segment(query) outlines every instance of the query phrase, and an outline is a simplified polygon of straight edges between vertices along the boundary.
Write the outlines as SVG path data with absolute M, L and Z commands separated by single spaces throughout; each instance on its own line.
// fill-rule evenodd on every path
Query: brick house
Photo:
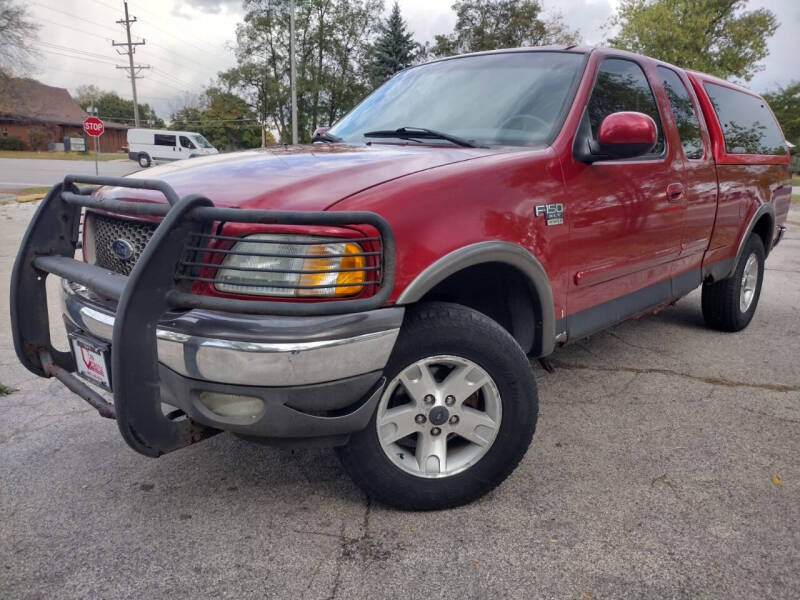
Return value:
M 87 139 L 87 149 L 94 149 L 94 142 L 87 137 L 82 128 L 83 121 L 88 115 L 72 97 L 66 89 L 49 86 L 32 79 L 4 77 L 0 75 L 0 131 L 0 137 L 17 137 L 28 150 L 46 150 L 49 142 L 63 142 L 65 137 L 82 137 Z M 127 125 L 105 121 L 105 132 L 100 138 L 100 152 L 117 152 L 127 145 L 126 136 Z

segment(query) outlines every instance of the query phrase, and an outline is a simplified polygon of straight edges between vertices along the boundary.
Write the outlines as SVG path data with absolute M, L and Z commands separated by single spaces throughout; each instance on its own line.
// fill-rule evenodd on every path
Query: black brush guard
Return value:
M 41 377 L 54 377 L 97 409 L 102 416 L 116 419 L 122 435 L 128 444 L 142 454 L 155 457 L 191 444 L 219 432 L 187 419 L 174 420 L 162 414 L 156 333 L 158 321 L 166 311 L 197 308 L 239 313 L 294 316 L 336 314 L 365 311 L 381 307 L 389 297 L 394 283 L 394 242 L 391 228 L 381 216 L 368 212 L 312 212 L 239 209 L 215 207 L 209 199 L 196 193 L 180 198 L 166 182 L 156 180 L 69 175 L 49 191 L 33 217 L 24 236 L 12 271 L 10 299 L 12 333 L 17 357 L 28 370 Z M 376 293 L 366 298 L 302 302 L 237 299 L 196 295 L 176 282 L 176 269 L 189 237 L 201 234 L 214 222 L 320 226 L 372 225 L 379 233 L 382 247 L 381 281 Z M 118 302 L 113 332 L 111 362 L 114 405 L 72 373 L 77 369 L 71 352 L 54 350 L 50 337 L 45 279 L 49 273 L 80 284 Z M 164 217 L 128 277 L 73 258 L 79 239 L 80 218 L 83 207 L 124 215 Z M 92 189 L 79 189 L 76 183 L 160 191 L 169 204 L 108 200 L 91 194 Z

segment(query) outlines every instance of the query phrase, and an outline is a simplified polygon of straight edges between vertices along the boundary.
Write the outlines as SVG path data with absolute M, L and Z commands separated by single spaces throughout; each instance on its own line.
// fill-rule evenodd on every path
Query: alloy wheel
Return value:
M 752 304 L 758 280 L 759 270 L 758 260 L 755 253 L 751 253 L 747 260 L 743 271 L 740 289 L 739 309 L 742 313 L 746 313 Z
M 389 459 L 402 470 L 415 476 L 429 478 L 448 477 L 466 470 L 482 458 L 490 449 L 498 433 L 502 417 L 502 405 L 498 388 L 487 372 L 472 360 L 450 355 L 438 355 L 419 360 L 403 369 L 387 386 L 378 405 L 376 423 L 378 437 L 381 447 Z

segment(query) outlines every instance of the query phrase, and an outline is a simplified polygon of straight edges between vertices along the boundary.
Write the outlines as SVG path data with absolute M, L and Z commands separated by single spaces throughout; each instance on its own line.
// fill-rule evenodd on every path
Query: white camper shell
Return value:
M 128 157 L 138 162 L 141 167 L 145 168 L 153 164 L 173 161 L 214 154 L 218 154 L 218 150 L 211 145 L 201 134 L 195 132 L 147 129 L 128 129 L 127 138 L 129 149 Z

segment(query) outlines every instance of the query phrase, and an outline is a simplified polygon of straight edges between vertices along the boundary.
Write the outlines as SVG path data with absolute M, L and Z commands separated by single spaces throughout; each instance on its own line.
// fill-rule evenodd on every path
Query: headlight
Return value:
M 316 238 L 309 236 L 262 234 L 249 235 L 232 247 L 233 254 L 227 254 L 218 271 L 216 289 L 221 292 L 254 295 L 294 297 L 321 297 L 350 296 L 360 293 L 366 279 L 364 251 L 359 244 L 349 241 L 337 242 L 313 243 Z

